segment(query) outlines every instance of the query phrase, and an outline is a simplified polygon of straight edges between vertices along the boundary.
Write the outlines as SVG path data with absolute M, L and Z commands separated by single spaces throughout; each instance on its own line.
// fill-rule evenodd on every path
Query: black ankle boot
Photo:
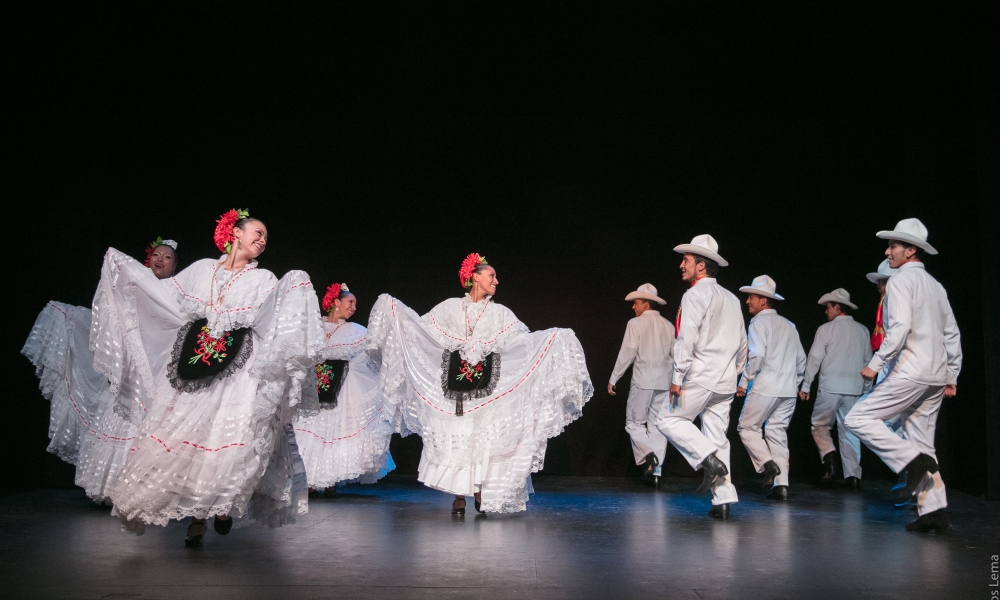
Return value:
M 837 478 L 838 452 L 834 450 L 825 455 L 822 460 L 825 470 L 825 472 L 820 479 L 820 483 L 829 483 Z
M 780 501 L 788 501 L 788 486 L 778 485 L 780 486 L 774 486 L 769 492 L 767 497 L 770 499 Z
M 935 460 L 930 456 L 926 454 L 920 454 L 905 467 L 906 477 L 906 484 L 900 491 L 900 498 L 908 498 L 914 494 L 917 488 L 926 476 L 938 472 L 938 466 Z
M 943 509 L 940 509 L 935 511 L 919 516 L 917 520 L 906 525 L 905 530 L 913 532 L 927 532 L 936 531 L 942 534 L 949 526 L 948 522 Z
M 730 512 L 730 504 L 726 503 L 725 504 L 715 505 L 711 508 L 708 514 L 711 517 L 722 520 L 728 520 Z
M 907 484 L 907 472 L 904 468 L 898 475 L 897 481 L 890 489 L 891 492 L 898 492 L 906 488 Z
M 861 489 L 861 480 L 856 477 L 847 477 L 845 480 L 845 487 L 847 491 L 854 492 L 859 492 Z
M 700 493 L 711 490 L 715 487 L 725 482 L 725 479 L 728 474 L 728 470 L 723 462 L 717 458 L 715 454 L 711 454 L 702 461 L 701 466 L 704 474 L 703 482 L 696 491 Z
M 642 479 L 647 482 L 651 481 L 654 475 L 655 469 L 659 464 L 658 460 L 655 453 L 649 452 L 644 458 L 645 469 L 642 475 Z
M 773 460 L 768 460 L 763 466 L 763 472 L 764 480 L 762 486 L 765 492 L 769 490 L 773 484 L 776 476 L 780 474 L 781 470 Z

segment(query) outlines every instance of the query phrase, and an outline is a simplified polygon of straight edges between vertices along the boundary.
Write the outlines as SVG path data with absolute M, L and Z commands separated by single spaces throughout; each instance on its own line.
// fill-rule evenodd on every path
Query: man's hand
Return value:
M 608 386 L 608 393 L 611 397 L 616 395 L 615 386 L 614 384 L 609 383 Z
M 737 397 L 742 397 L 746 396 L 747 388 L 743 387 L 739 387 L 735 393 L 736 398 Z
M 957 394 L 957 384 L 950 384 L 945 386 L 944 397 L 949 398 L 955 397 Z
M 866 366 L 861 372 L 861 376 L 867 381 L 871 381 L 875 380 L 877 376 L 877 372 L 874 371 Z
M 670 391 L 671 396 L 675 397 L 679 397 L 682 392 L 681 385 L 671 384 L 669 391 Z
M 798 394 L 799 400 L 804 401 L 808 401 L 810 398 L 810 393 L 806 391 L 800 391 Z

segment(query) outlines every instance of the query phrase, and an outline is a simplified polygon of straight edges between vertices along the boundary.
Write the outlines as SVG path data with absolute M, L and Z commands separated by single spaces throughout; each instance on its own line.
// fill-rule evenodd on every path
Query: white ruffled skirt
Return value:
M 490 396 L 464 401 L 462 415 L 457 415 L 455 402 L 444 396 L 442 386 L 446 349 L 424 330 L 417 314 L 391 297 L 381 296 L 369 319 L 368 348 L 381 362 L 380 382 L 388 409 L 395 411 L 394 423 L 400 434 L 415 433 L 422 437 L 423 447 L 417 478 L 429 487 L 453 494 L 470 495 L 481 490 L 483 509 L 488 512 L 515 512 L 525 510 L 528 496 L 533 492 L 529 475 L 542 469 L 547 442 L 582 414 L 582 407 L 594 393 L 581 345 L 570 329 L 551 329 L 512 336 L 500 351 L 500 377 Z
M 124 528 L 140 535 L 147 524 L 165 525 L 172 519 L 226 515 L 276 526 L 293 521 L 308 509 L 304 472 L 290 424 L 294 408 L 306 399 L 316 400 L 312 372 L 323 343 L 315 295 L 304 273 L 291 272 L 282 279 L 261 306 L 243 343 L 254 345 L 245 363 L 230 375 L 216 378 L 206 387 L 192 391 L 176 390 L 168 378 L 171 344 L 186 321 L 160 283 L 136 261 L 109 250 L 94 307 L 92 338 L 100 367 L 118 382 L 113 388 L 116 406 L 110 411 L 138 428 L 109 495 Z
M 366 354 L 361 353 L 352 360 L 339 392 L 337 406 L 331 409 L 324 409 L 312 414 L 302 414 L 294 420 L 295 434 L 304 463 L 309 487 L 318 488 L 332 487 L 338 483 L 374 483 L 396 468 L 388 449 L 393 429 L 377 388 L 378 376 L 370 369 Z
M 107 399 L 109 386 L 107 378 L 93 368 L 93 353 L 89 348 L 91 309 L 52 301 L 47 304 L 39 315 L 21 352 L 35 365 L 43 396 L 50 401 L 49 445 L 47 450 L 70 464 L 78 464 L 82 440 L 89 434 L 96 433 L 95 423 L 101 410 L 100 402 Z

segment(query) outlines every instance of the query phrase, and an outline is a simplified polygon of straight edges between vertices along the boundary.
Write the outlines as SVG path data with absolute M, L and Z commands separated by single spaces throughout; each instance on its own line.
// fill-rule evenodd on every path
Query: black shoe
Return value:
M 854 492 L 859 492 L 861 489 L 861 480 L 856 477 L 848 477 L 845 481 L 845 487 L 847 491 Z
M 906 488 L 907 484 L 907 472 L 905 469 L 899 473 L 897 481 L 890 489 L 891 492 L 898 492 Z
M 227 535 L 231 531 L 233 524 L 233 519 L 230 517 L 222 521 L 218 515 L 213 519 L 213 527 L 216 532 L 221 535 Z
M 457 498 L 453 503 L 451 514 L 454 515 L 459 515 L 464 516 L 465 512 L 465 508 L 464 501 L 462 506 L 458 507 L 457 505 L 459 501 Z
M 656 467 L 659 463 L 655 453 L 650 452 L 643 458 L 645 467 L 642 477 L 643 480 L 648 482 L 651 481 Z
M 894 503 L 894 508 L 897 510 L 917 510 L 917 498 L 915 494 L 909 498 Z
M 935 460 L 930 456 L 926 454 L 920 454 L 907 465 L 905 469 L 907 479 L 906 484 L 900 491 L 900 498 L 908 498 L 914 494 L 921 481 L 928 475 L 938 472 L 938 466 Z
M 949 525 L 943 509 L 940 509 L 935 511 L 919 516 L 917 520 L 906 525 L 905 530 L 913 532 L 927 532 L 936 531 L 943 534 Z
M 309 488 L 308 491 L 308 498 L 312 499 L 321 497 L 320 496 L 320 492 L 318 489 L 314 488 Z
M 195 548 L 203 546 L 203 538 L 206 531 L 205 522 L 202 520 L 195 520 L 193 519 L 187 531 L 187 535 L 184 541 L 186 548 Z
M 765 492 L 772 486 L 777 475 L 781 473 L 780 469 L 773 460 L 768 460 L 763 466 L 764 481 L 762 485 Z
M 838 452 L 835 450 L 826 454 L 822 459 L 825 469 L 825 473 L 820 479 L 820 483 L 829 483 L 837 478 Z
M 654 489 L 659 490 L 660 488 L 661 483 L 661 479 L 659 475 L 654 475 L 653 478 L 653 485 Z
M 484 513 L 486 512 L 481 509 L 481 500 L 479 499 L 474 499 L 474 504 L 475 510 L 479 513 Z
M 780 501 L 788 501 L 788 486 L 779 485 L 772 488 L 767 497 L 769 499 Z
M 703 492 L 710 491 L 715 487 L 725 482 L 725 479 L 729 472 L 724 463 L 717 458 L 715 454 L 711 454 L 702 461 L 701 466 L 704 473 L 703 483 L 698 487 L 697 492 Z
M 726 503 L 725 504 L 715 505 L 712 507 L 708 513 L 708 516 L 718 519 L 723 520 L 728 520 L 730 513 L 730 504 Z

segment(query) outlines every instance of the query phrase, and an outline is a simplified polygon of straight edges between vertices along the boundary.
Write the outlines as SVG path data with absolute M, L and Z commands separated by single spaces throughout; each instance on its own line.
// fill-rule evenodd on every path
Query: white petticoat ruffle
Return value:
M 111 494 L 114 510 L 128 530 L 141 534 L 146 524 L 165 525 L 169 520 L 189 517 L 208 518 L 215 515 L 248 516 L 272 526 L 286 523 L 298 513 L 296 488 L 304 488 L 304 473 L 299 473 L 300 485 L 296 485 L 296 462 L 301 467 L 288 426 L 297 403 L 316 403 L 313 368 L 319 358 L 323 341 L 317 298 L 305 272 L 293 271 L 277 282 L 269 272 L 259 269 L 219 278 L 236 303 L 251 307 L 242 312 L 252 314 L 253 353 L 242 369 L 195 392 L 175 391 L 167 377 L 169 356 L 178 332 L 184 324 L 206 315 L 184 313 L 170 289 L 144 269 L 136 270 L 137 262 L 112 249 L 105 258 L 101 286 L 95 299 L 92 337 L 99 365 L 110 375 L 117 394 L 127 385 L 140 387 L 138 399 L 147 411 Z M 199 261 L 175 277 L 191 295 L 209 299 L 214 261 Z M 124 414 L 136 415 L 123 402 Z M 257 297 L 241 287 L 257 290 Z
M 343 322 L 337 323 L 324 322 L 327 339 L 323 356 L 323 360 L 345 360 L 350 361 L 339 392 L 336 408 L 300 413 L 294 420 L 296 438 L 305 466 L 309 487 L 324 488 L 354 482 L 375 483 L 395 467 L 388 449 L 393 431 L 390 414 L 384 410 L 381 393 L 378 387 L 378 373 L 372 369 L 364 348 L 366 329 L 361 325 Z
M 89 349 L 89 336 L 91 317 L 91 309 L 50 301 L 38 316 L 26 342 L 21 351 L 35 366 L 42 394 L 50 403 L 49 445 L 47 450 L 73 465 L 78 464 L 81 445 L 88 433 L 95 432 L 95 423 L 101 410 L 100 399 L 107 396 L 108 383 L 105 377 L 93 368 L 93 354 Z
M 386 410 L 394 411 L 396 431 L 421 435 L 423 446 L 418 479 L 431 487 L 454 494 L 470 495 L 481 490 L 483 510 L 490 512 L 515 512 L 524 510 L 531 490 L 530 474 L 542 470 L 547 440 L 561 433 L 565 426 L 580 416 L 593 391 L 582 349 L 572 330 L 558 329 L 530 332 L 505 307 L 491 303 L 483 309 L 467 311 L 477 315 L 484 310 L 471 338 L 489 352 L 500 353 L 500 374 L 493 392 L 487 397 L 464 400 L 462 416 L 456 415 L 456 402 L 444 394 L 442 373 L 447 367 L 443 359 L 445 353 L 470 347 L 465 304 L 457 299 L 444 302 L 422 318 L 389 295 L 381 295 L 370 315 L 366 348 L 374 361 L 381 364 L 379 383 L 385 397 Z M 497 317 L 487 319 L 492 309 Z

